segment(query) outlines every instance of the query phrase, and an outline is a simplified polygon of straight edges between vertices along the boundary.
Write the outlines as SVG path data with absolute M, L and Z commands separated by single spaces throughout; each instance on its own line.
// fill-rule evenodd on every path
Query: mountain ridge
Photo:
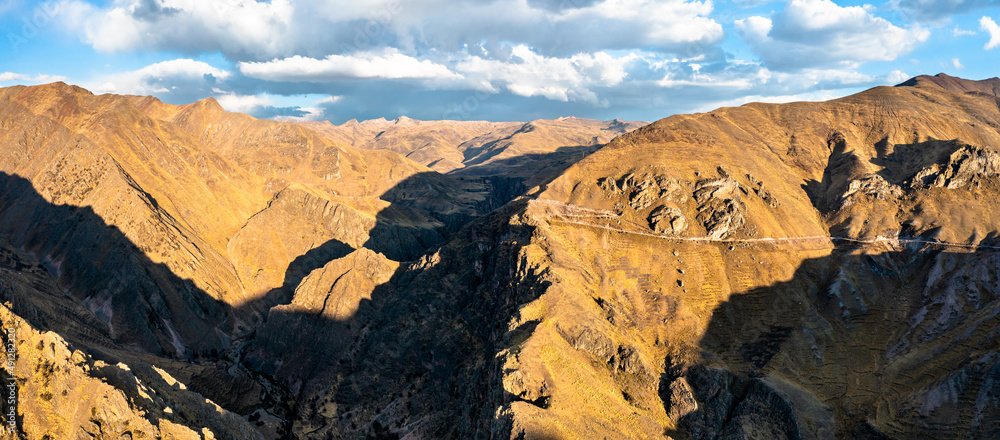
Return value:
M 513 167 L 503 163 L 521 157 L 549 154 L 557 147 L 579 150 L 579 154 L 587 154 L 617 136 L 646 124 L 645 122 L 599 121 L 572 117 L 526 122 L 444 121 L 420 121 L 402 117 L 394 121 L 380 119 L 334 125 L 327 121 L 302 123 L 333 140 L 365 149 L 385 149 L 397 152 L 439 172 L 472 175 L 519 175 L 517 164 Z
M 751 104 L 692 115 L 675 115 L 583 149 L 562 142 L 620 122 L 586 123 L 582 132 L 570 132 L 575 120 L 533 122 L 509 127 L 508 135 L 467 139 L 460 167 L 443 175 L 387 149 L 360 150 L 300 126 L 217 112 L 207 100 L 180 108 L 147 98 L 88 95 L 72 89 L 0 89 L 0 188 L 0 254 L 4 326 L 16 323 L 23 352 L 18 371 L 49 371 L 23 377 L 24 436 L 66 436 L 70 431 L 110 437 L 141 432 L 160 438 L 573 438 L 988 438 L 1000 428 L 998 393 L 1000 283 L 994 272 L 1000 240 L 1000 107 L 991 85 L 938 75 L 819 103 Z M 71 382 L 115 401 L 110 412 L 63 389 Z M 400 126 L 434 125 L 400 119 Z
M 922 75 L 910 79 L 897 86 L 919 87 L 929 85 L 937 86 L 952 91 L 968 93 L 983 93 L 1000 97 L 1000 78 L 996 77 L 982 80 L 968 80 L 940 73 L 934 76 Z

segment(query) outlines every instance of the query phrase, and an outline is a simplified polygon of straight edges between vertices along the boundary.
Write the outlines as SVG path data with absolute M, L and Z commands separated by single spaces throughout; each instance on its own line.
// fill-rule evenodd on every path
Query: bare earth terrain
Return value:
M 212 99 L 175 107 L 149 97 L 99 95 L 65 84 L 0 89 L 0 307 L 5 345 L 15 345 L 18 425 L 0 438 L 354 439 L 520 438 L 531 439 L 774 439 L 995 438 L 1000 422 L 1000 78 L 974 82 L 938 74 L 826 102 L 748 105 L 642 123 L 566 118 L 525 123 L 386 120 L 344 123 L 279 123 L 226 112 Z

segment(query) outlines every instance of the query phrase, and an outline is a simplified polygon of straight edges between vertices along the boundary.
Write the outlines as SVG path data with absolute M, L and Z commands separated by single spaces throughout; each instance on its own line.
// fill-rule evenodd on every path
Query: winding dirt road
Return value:
M 860 244 L 882 244 L 898 247 L 913 244 L 980 250 L 1000 250 L 1000 245 L 991 245 L 947 242 L 917 238 L 894 238 L 878 236 L 872 239 L 864 239 L 844 236 L 826 235 L 819 235 L 792 237 L 728 238 L 717 239 L 705 236 L 693 237 L 686 237 L 618 228 L 611 226 L 570 219 L 565 218 L 586 219 L 613 219 L 618 217 L 614 212 L 607 210 L 601 210 L 550 200 L 535 199 L 528 202 L 534 204 L 543 204 L 562 212 L 542 214 L 542 220 L 559 223 L 574 224 L 628 234 L 641 235 L 666 240 L 700 243 L 729 243 L 733 244 L 750 243 L 798 243 L 814 241 L 842 242 Z

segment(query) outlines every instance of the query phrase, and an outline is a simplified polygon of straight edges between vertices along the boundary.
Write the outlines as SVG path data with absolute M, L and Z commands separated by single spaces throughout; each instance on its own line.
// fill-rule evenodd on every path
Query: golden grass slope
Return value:
M 95 96 L 82 89 L 58 83 L 34 87 L 14 87 L 0 90 L 0 108 L 5 126 L 0 136 L 3 146 L 0 171 L 28 178 L 52 203 L 90 206 L 110 224 L 117 226 L 144 250 L 153 261 L 167 263 L 176 275 L 193 279 L 199 287 L 232 304 L 250 300 L 260 289 L 245 289 L 229 261 L 229 240 L 280 191 L 291 186 L 354 210 L 361 216 L 371 216 L 388 205 L 377 198 L 394 184 L 427 169 L 396 155 L 380 151 L 363 151 L 336 144 L 298 125 L 257 120 L 245 115 L 225 112 L 212 98 L 184 106 L 166 105 L 150 97 Z
M 503 387 L 513 398 L 498 412 L 513 425 L 512 438 L 716 438 L 875 438 L 914 435 L 941 438 L 987 438 L 998 423 L 990 384 L 997 357 L 995 276 L 973 270 L 996 260 L 990 248 L 942 247 L 928 243 L 993 246 L 1000 227 L 996 160 L 1000 146 L 1000 107 L 993 80 L 978 82 L 919 78 L 901 87 L 880 87 L 844 98 L 820 103 L 756 104 L 667 118 L 623 136 L 569 168 L 532 202 L 526 213 L 537 227 L 533 235 L 554 283 L 540 298 L 522 306 L 510 325 L 528 332 L 501 352 L 504 369 Z M 687 220 L 687 229 L 655 231 L 651 215 L 665 209 Z M 870 244 L 852 245 L 841 238 L 869 240 Z

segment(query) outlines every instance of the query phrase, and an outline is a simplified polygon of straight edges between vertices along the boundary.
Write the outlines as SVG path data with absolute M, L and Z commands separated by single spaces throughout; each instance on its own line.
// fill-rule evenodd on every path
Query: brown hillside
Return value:
M 49 328 L 45 316 L 58 316 L 65 305 L 37 292 L 42 288 L 18 277 L 7 279 L 4 296 L 37 332 L 56 328 L 73 348 L 109 350 L 102 360 L 163 367 L 235 411 L 287 404 L 268 391 L 270 403 L 225 391 L 256 380 L 253 372 L 233 369 L 231 377 L 217 374 L 215 362 L 192 367 L 170 359 L 191 360 L 206 353 L 225 353 L 236 340 L 254 334 L 273 306 L 288 303 L 297 284 L 314 269 L 365 246 L 382 254 L 378 257 L 408 260 L 439 244 L 469 220 L 511 199 L 521 187 L 503 179 L 444 177 L 391 151 L 359 149 L 336 143 L 304 127 L 225 112 L 213 98 L 182 106 L 167 105 L 151 97 L 96 95 L 78 87 L 58 83 L 41 86 L 0 88 L 0 240 L 13 258 L 46 271 L 52 293 L 85 312 L 87 324 Z M 99 417 L 96 425 L 79 425 L 84 431 L 111 435 Z M 43 423 L 30 429 L 31 437 L 45 433 Z M 168 428 L 149 420 L 163 435 Z M 246 391 L 252 393 L 264 386 L 256 383 Z M 217 423 L 214 428 L 229 430 L 233 427 Z
M 372 121 L 311 129 L 224 112 L 211 100 L 175 107 L 144 97 L 95 96 L 64 84 L 0 90 L 0 286 L 3 326 L 17 326 L 24 437 L 34 439 L 84 432 L 94 437 L 223 438 L 590 439 L 776 439 L 993 438 L 1000 429 L 1000 280 L 995 269 L 1000 263 L 1000 115 L 995 80 L 971 81 L 937 75 L 821 103 L 755 104 L 663 119 L 605 142 L 595 132 L 627 130 L 627 125 L 570 119 L 519 124 Z M 436 173 L 399 153 L 445 167 L 450 174 Z

